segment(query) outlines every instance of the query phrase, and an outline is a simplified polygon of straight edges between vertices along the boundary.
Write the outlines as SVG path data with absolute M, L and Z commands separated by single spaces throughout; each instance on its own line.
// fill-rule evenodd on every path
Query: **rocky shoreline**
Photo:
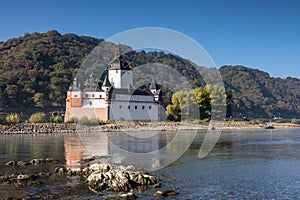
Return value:
M 214 123 L 200 123 L 178 122 L 118 122 L 115 124 L 110 124 L 95 126 L 88 126 L 80 125 L 73 123 L 23 123 L 4 125 L 0 125 L 0 135 L 9 134 L 26 134 L 59 133 L 91 132 L 105 132 L 128 131 L 161 131 L 184 130 L 207 129 L 215 129 Z M 233 130 L 262 129 L 269 125 L 271 125 L 267 123 L 253 123 L 245 121 L 226 121 L 222 122 L 217 122 L 217 128 L 224 130 Z M 300 124 L 288 123 L 277 123 L 275 122 L 271 124 L 275 128 L 281 129 L 288 128 L 300 128 Z
M 0 134 L 30 134 L 49 133 L 70 133 L 75 132 L 76 128 L 76 124 L 68 123 L 18 123 L 16 124 L 4 124 L 0 125 Z

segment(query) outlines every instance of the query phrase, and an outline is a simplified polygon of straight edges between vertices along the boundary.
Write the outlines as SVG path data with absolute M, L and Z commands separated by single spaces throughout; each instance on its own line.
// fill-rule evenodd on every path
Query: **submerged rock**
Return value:
M 38 176 L 25 174 L 21 173 L 17 173 L 19 174 L 12 174 L 8 175 L 0 176 L 0 183 L 13 184 L 14 184 L 19 187 L 30 186 L 37 186 L 41 185 L 41 182 L 37 180 L 38 178 Z
M 178 195 L 179 193 L 173 190 L 157 190 L 159 191 L 155 192 L 154 196 L 157 197 L 163 197 L 175 195 Z
M 16 162 L 14 161 L 9 161 L 4 165 L 9 166 L 15 166 L 16 164 Z
M 49 163 L 57 163 L 60 161 L 54 158 L 36 158 L 34 159 L 33 159 L 29 162 L 32 164 Z
M 32 164 L 36 164 L 45 163 L 46 162 L 45 159 L 40 158 L 36 158 L 34 159 L 33 159 L 29 162 Z
M 24 166 L 29 165 L 29 163 L 22 161 L 18 161 L 17 164 L 19 166 Z
M 5 175 L 1 176 L 0 177 L 0 183 L 9 183 L 10 179 L 9 176 Z
M 55 174 L 62 176 L 68 175 L 67 174 L 67 169 L 64 167 L 59 167 L 55 168 Z
M 106 198 L 105 200 L 133 200 L 137 199 L 137 197 L 134 193 L 130 192 L 128 193 L 116 196 Z

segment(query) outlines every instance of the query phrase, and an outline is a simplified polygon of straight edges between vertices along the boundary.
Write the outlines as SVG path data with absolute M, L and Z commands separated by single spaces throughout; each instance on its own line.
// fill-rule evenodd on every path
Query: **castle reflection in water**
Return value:
M 156 138 L 137 138 L 129 136 L 124 138 L 124 134 L 121 136 L 115 133 L 113 136 L 109 136 L 100 133 L 96 134 L 81 133 L 83 134 L 78 134 L 68 135 L 64 136 L 64 145 L 65 151 L 66 167 L 75 170 L 79 170 L 83 168 L 83 164 L 82 160 L 88 158 L 95 156 L 97 158 L 107 158 L 114 159 L 113 163 L 114 162 L 119 163 L 122 159 L 122 153 L 118 152 L 121 149 L 126 152 L 141 153 L 145 153 L 153 151 L 159 149 L 159 140 Z
M 147 138 L 134 137 L 125 133 L 115 133 L 111 134 L 97 133 L 78 133 L 64 136 L 64 145 L 65 151 L 66 167 L 75 170 L 81 170 L 84 166 L 83 160 L 95 156 L 97 161 L 104 162 L 109 162 L 119 164 L 132 164 L 147 168 L 149 167 L 149 159 L 151 159 L 155 165 L 153 168 L 160 168 L 161 165 L 166 165 L 173 157 L 168 158 L 164 155 L 160 154 L 176 155 L 176 154 L 180 155 L 180 145 L 170 146 L 166 145 L 175 138 L 173 134 L 157 134 Z M 179 139 L 184 146 L 187 142 L 183 141 L 189 137 L 184 137 Z M 164 151 L 157 151 L 162 149 Z

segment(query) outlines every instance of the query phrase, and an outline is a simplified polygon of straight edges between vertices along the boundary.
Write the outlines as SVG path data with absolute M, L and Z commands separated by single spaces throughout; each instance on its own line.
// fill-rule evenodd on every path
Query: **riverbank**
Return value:
M 209 122 L 203 123 L 177 122 L 126 122 L 122 121 L 115 124 L 110 124 L 95 126 L 86 126 L 73 123 L 23 123 L 4 125 L 0 125 L 0 134 L 31 134 L 54 133 L 64 133 L 87 132 L 98 132 L 100 131 L 105 132 L 128 131 L 161 131 L 184 130 L 207 129 L 235 130 L 237 130 L 244 129 L 242 130 L 253 129 L 263 129 L 270 125 L 277 129 L 296 128 L 300 128 L 300 124 L 288 123 L 256 123 L 244 121 L 229 121 L 210 123 Z

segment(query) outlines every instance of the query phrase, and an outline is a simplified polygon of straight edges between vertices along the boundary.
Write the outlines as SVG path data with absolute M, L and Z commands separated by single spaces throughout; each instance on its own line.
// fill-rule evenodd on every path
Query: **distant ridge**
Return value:
M 5 42 L 0 42 L 0 112 L 4 113 L 15 112 L 31 113 L 39 111 L 48 112 L 60 110 L 64 110 L 66 94 L 67 90 L 78 70 L 83 60 L 98 44 L 104 40 L 86 36 L 78 36 L 74 34 L 61 34 L 55 30 L 51 30 L 46 33 L 26 33 L 23 37 L 9 39 Z M 227 91 L 232 94 L 232 117 L 265 118 L 273 117 L 282 118 L 300 118 L 300 79 L 294 78 L 271 78 L 268 73 L 255 69 L 242 66 L 223 66 L 220 69 Z M 162 52 L 132 52 L 126 57 L 139 65 L 149 62 L 160 62 L 173 68 L 184 74 L 194 87 L 204 85 L 203 79 L 199 79 L 199 75 L 187 60 L 170 54 L 166 54 Z M 166 92 L 163 98 L 163 104 L 167 105 L 170 101 L 171 94 Z M 107 43 L 106 47 L 108 51 L 115 49 L 115 44 Z

